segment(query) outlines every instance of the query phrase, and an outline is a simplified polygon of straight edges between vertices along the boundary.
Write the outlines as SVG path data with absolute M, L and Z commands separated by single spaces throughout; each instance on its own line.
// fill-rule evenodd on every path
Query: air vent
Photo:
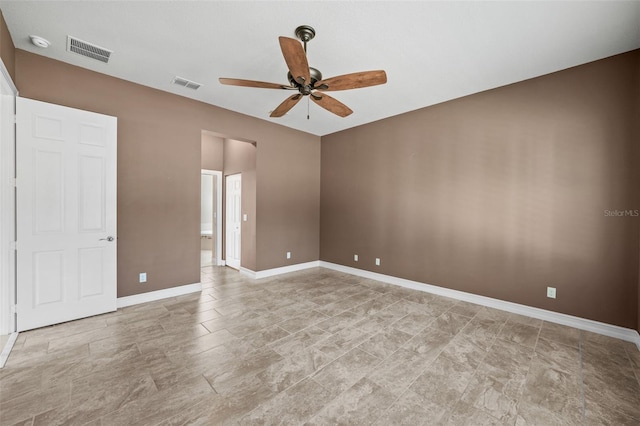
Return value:
M 181 77 L 175 76 L 171 83 L 191 89 L 195 90 L 199 89 L 202 85 L 202 84 L 192 81 Z
M 109 50 L 99 46 L 83 41 L 71 36 L 68 36 L 67 43 L 67 51 L 68 51 L 103 62 L 108 64 L 110 57 L 113 52 Z

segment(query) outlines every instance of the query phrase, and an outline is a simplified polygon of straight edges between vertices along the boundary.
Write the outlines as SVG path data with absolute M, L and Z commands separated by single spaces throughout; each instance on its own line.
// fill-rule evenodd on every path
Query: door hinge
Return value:
M 17 178 L 13 177 L 12 177 L 10 178 L 9 179 L 9 185 L 15 187 L 17 187 Z
M 17 250 L 17 241 L 11 241 L 10 244 L 10 250 L 15 250 L 13 251 Z
M 17 312 L 17 304 L 16 306 L 15 304 L 11 306 L 11 314 L 16 314 Z
M 17 124 L 17 114 L 14 114 L 14 124 Z

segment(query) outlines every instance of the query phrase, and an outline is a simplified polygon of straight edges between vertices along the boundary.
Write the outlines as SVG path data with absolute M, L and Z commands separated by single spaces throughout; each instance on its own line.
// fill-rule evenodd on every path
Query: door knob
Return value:
M 114 241 L 114 237 L 113 236 L 109 236 L 106 238 L 99 239 L 99 241 L 105 241 L 105 240 L 110 242 Z

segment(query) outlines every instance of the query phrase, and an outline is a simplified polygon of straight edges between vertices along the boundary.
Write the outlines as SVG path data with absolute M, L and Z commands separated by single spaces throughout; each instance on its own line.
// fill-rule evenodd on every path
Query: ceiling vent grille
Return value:
M 202 84 L 192 81 L 181 77 L 175 76 L 177 77 L 174 77 L 171 83 L 191 89 L 195 90 L 199 89 L 202 85 Z
M 67 51 L 69 51 L 107 64 L 110 58 L 112 51 L 96 45 L 81 40 L 71 36 L 68 36 L 67 43 Z

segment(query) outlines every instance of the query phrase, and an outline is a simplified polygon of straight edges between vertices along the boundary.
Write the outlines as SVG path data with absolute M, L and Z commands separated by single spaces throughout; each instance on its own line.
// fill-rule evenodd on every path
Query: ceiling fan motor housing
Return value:
M 295 80 L 290 72 L 287 73 L 287 77 L 292 86 L 298 89 L 302 94 L 306 95 L 310 94 L 313 87 L 315 83 L 322 80 L 322 76 L 321 72 L 317 69 L 309 66 L 310 76 L 311 80 L 309 84 L 303 85 L 300 84 Z

